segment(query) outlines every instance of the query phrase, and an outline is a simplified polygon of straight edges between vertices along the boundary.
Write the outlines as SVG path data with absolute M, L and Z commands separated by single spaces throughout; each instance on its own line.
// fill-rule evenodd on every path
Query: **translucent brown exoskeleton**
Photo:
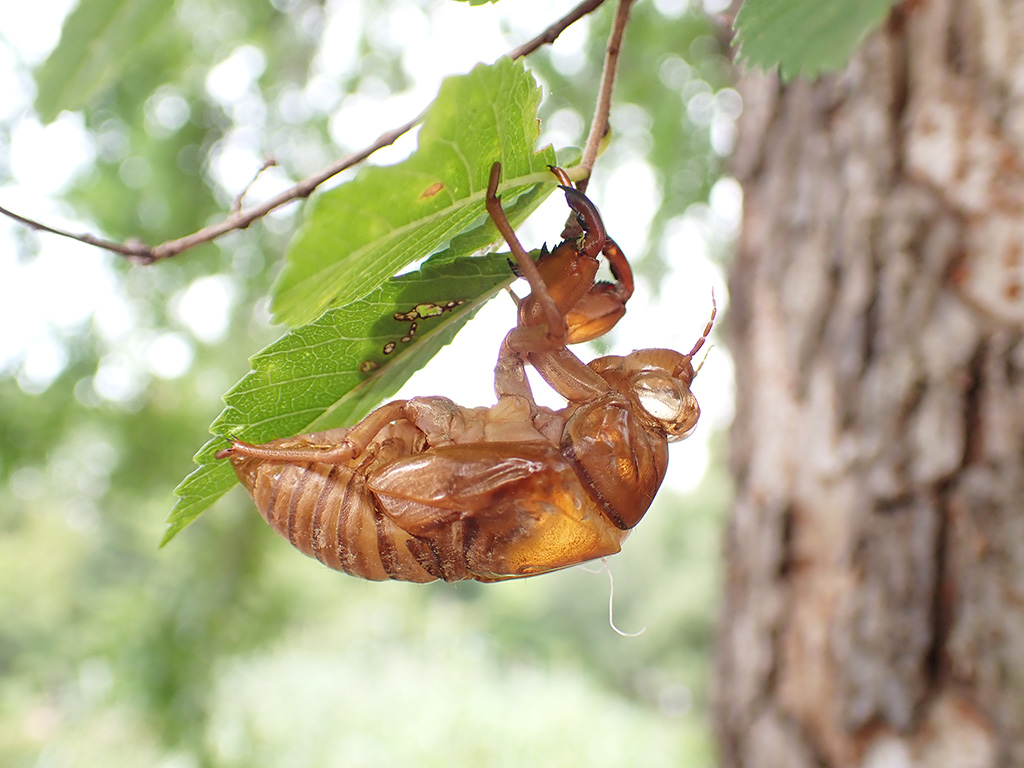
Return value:
M 519 319 L 502 342 L 495 372 L 496 406 L 465 408 L 444 397 L 413 398 L 384 404 L 356 425 L 254 445 L 236 441 L 217 456 L 228 459 L 268 523 L 300 550 L 331 567 L 365 579 L 494 581 L 545 573 L 616 553 L 629 533 L 645 514 L 666 474 L 669 443 L 686 437 L 695 428 L 700 411 L 690 387 L 696 373 L 691 362 L 713 327 L 715 309 L 699 339 L 687 354 L 665 349 L 640 350 L 624 356 L 605 356 L 585 365 L 566 345 L 601 335 L 619 321 L 633 287 L 628 262 L 605 231 L 596 207 L 554 168 L 580 227 L 535 264 L 519 243 L 504 214 L 497 193 L 501 165 L 494 163 L 487 195 L 487 210 L 511 248 L 519 272 L 530 284 L 531 294 L 519 301 Z M 558 411 L 537 405 L 524 372 L 531 365 L 568 403 Z M 616 282 L 595 284 L 598 255 L 608 258 Z

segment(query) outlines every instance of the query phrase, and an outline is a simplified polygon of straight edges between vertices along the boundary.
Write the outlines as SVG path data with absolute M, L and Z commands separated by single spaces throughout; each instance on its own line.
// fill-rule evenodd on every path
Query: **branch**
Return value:
M 141 264 L 150 264 L 156 261 L 175 256 L 198 245 L 209 242 L 233 230 L 243 229 L 272 211 L 295 200 L 308 197 L 317 187 L 343 171 L 361 162 L 379 150 L 392 144 L 418 124 L 424 118 L 422 113 L 408 122 L 384 133 L 370 145 L 337 161 L 333 164 L 264 202 L 246 209 L 232 211 L 226 219 L 181 238 L 150 247 L 138 241 L 115 242 L 88 234 L 76 234 L 43 224 L 0 207 L 0 213 L 32 229 L 61 236 L 117 253 Z M 511 51 L 508 56 L 514 59 L 530 54 L 545 44 L 553 43 L 565 29 L 603 4 L 604 0 L 585 0 L 535 38 Z M 628 5 L 632 0 L 619 0 Z
M 586 0 L 572 10 L 565 16 L 554 23 L 538 36 L 507 54 L 511 59 L 517 59 L 533 52 L 543 45 L 553 43 L 563 31 L 584 16 L 590 13 L 603 4 L 604 0 Z
M 599 95 L 593 120 L 580 164 L 585 170 L 588 179 L 596 160 L 601 142 L 607 134 L 612 92 L 616 75 L 623 36 L 633 0 L 620 0 L 607 45 Z M 586 181 L 584 178 L 583 183 L 585 188 Z
M 89 234 L 77 234 L 49 226 L 17 214 L 0 206 L 0 213 L 34 230 L 54 234 L 111 251 L 135 260 L 145 260 L 153 250 L 141 243 L 130 241 L 123 243 L 111 241 Z
M 422 118 L 422 114 L 403 125 L 384 133 L 368 147 L 342 158 L 326 168 L 262 203 L 240 211 L 215 224 L 179 239 L 166 242 L 152 248 L 142 263 L 151 263 L 158 260 L 171 257 L 200 244 L 211 241 L 230 231 L 247 228 L 250 224 L 282 206 L 295 200 L 307 197 L 319 186 L 334 176 L 364 160 L 377 151 L 391 144 L 414 127 Z

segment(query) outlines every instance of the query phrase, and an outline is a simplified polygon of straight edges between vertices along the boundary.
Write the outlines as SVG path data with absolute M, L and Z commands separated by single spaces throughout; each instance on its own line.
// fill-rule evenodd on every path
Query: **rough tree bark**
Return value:
M 1010 0 L 912 0 L 897 7 L 885 28 L 871 37 L 844 73 L 815 82 L 783 86 L 772 76 L 749 74 L 741 84 L 746 106 L 734 169 L 745 190 L 744 233 L 731 275 L 731 347 L 736 359 L 738 405 L 731 441 L 737 493 L 726 540 L 726 591 L 721 623 L 715 711 L 724 766 L 799 768 L 810 766 L 1024 767 L 1024 93 L 1024 4 Z

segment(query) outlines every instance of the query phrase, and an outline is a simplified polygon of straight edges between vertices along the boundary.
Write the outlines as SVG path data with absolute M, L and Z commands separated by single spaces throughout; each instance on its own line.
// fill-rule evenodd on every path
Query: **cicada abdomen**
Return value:
M 261 458 L 233 455 L 231 461 L 239 478 L 268 524 L 301 551 L 334 569 L 369 580 L 392 579 L 426 583 L 442 576 L 424 569 L 408 545 L 411 536 L 400 528 L 381 510 L 373 493 L 367 486 L 367 476 L 375 467 L 418 449 L 416 432 L 409 435 L 387 434 L 362 454 L 345 463 L 326 463 L 311 461 L 299 463 L 280 463 Z M 320 448 L 341 440 L 348 429 L 269 442 L 265 448 L 290 450 Z

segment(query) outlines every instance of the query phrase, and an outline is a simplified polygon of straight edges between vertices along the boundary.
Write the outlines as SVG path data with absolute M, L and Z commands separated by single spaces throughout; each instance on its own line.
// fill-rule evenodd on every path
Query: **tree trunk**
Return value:
M 843 75 L 782 86 L 774 76 L 748 74 L 742 84 L 745 107 L 734 171 L 745 189 L 745 228 L 731 276 L 731 345 L 736 361 L 738 403 L 731 443 L 737 492 L 726 541 L 726 583 L 720 633 L 715 709 L 723 766 L 798 768 L 809 766 L 1024 768 L 1024 161 L 1024 5 L 1010 1 L 916 0 L 899 6 L 884 29 L 869 38 Z

